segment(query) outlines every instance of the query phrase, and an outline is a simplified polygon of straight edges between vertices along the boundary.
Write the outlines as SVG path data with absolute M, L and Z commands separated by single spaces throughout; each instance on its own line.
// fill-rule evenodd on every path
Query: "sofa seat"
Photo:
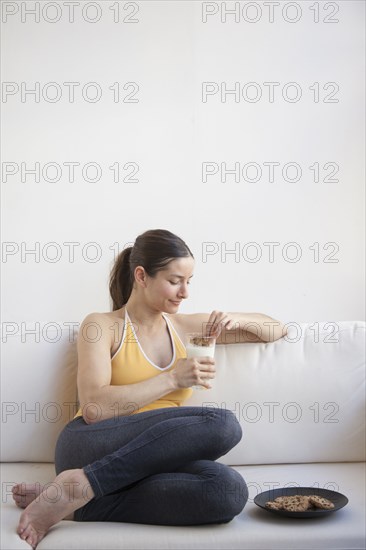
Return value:
M 365 462 L 349 462 L 345 463 L 318 463 L 233 466 L 246 480 L 249 490 L 249 500 L 243 511 L 230 522 L 226 524 L 194 526 L 164 526 L 126 523 L 78 522 L 63 520 L 53 527 L 39 545 L 36 550 L 67 549 L 87 550 L 138 549 L 217 549 L 264 550 L 270 549 L 327 550 L 360 550 L 365 548 Z M 297 485 L 319 487 L 338 491 L 346 495 L 350 501 L 345 508 L 320 518 L 295 519 L 276 516 L 257 507 L 252 500 L 258 493 L 274 488 Z M 50 463 L 25 463 L 2 463 L 1 468 L 2 489 L 1 548 L 7 550 L 31 548 L 28 544 L 20 539 L 15 531 L 21 511 L 15 504 L 11 495 L 11 486 L 17 482 L 36 482 L 47 483 L 54 479 L 54 465 Z

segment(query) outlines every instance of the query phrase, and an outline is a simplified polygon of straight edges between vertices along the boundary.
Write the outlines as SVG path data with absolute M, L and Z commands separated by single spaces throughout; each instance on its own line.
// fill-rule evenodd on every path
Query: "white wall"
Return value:
M 88 312 L 110 310 L 108 279 L 115 252 L 147 229 L 166 228 L 186 240 L 197 259 L 190 299 L 179 310 L 184 313 L 214 310 L 262 312 L 286 322 L 364 320 L 364 1 L 278 2 L 271 22 L 268 2 L 233 2 L 153 1 L 119 2 L 119 22 L 113 22 L 117 2 L 80 2 L 74 5 L 74 23 L 70 22 L 70 8 L 63 2 L 2 2 L 2 136 L 3 200 L 2 322 L 80 322 Z M 263 171 L 259 182 L 237 181 L 232 174 L 222 183 L 219 172 L 202 181 L 202 164 L 209 161 L 211 169 L 257 163 Z M 203 82 L 212 82 L 211 89 L 240 87 L 241 96 L 227 95 L 225 103 L 218 92 L 202 100 Z M 109 87 L 118 82 L 123 100 L 134 88 L 123 89 L 125 82 L 137 83 L 136 102 L 116 101 Z M 298 181 L 285 181 L 281 173 L 285 164 L 295 162 L 303 173 Z M 127 162 L 138 166 L 135 183 L 121 181 L 131 169 L 122 169 Z M 89 182 L 97 174 L 91 167 L 84 178 L 81 169 L 87 163 L 97 163 L 102 173 L 99 181 Z M 57 175 L 51 165 L 43 178 L 41 169 L 50 162 L 58 163 L 62 174 L 57 182 L 46 181 Z M 251 103 L 255 90 L 253 85 L 242 95 L 243 87 L 253 81 L 263 97 Z M 40 162 L 40 181 L 22 169 L 31 167 Z M 230 14 L 223 23 L 220 15 L 238 5 L 240 21 Z M 114 182 L 110 165 L 120 163 L 120 182 Z M 66 82 L 76 82 L 74 102 L 70 102 Z M 271 182 L 268 176 L 268 162 L 280 163 Z M 66 163 L 79 162 L 71 183 Z M 23 90 L 34 88 L 39 83 L 39 101 Z M 273 101 L 269 100 L 268 82 L 276 82 Z M 79 243 L 72 262 L 68 242 Z M 93 103 L 96 88 L 87 84 L 95 82 L 103 96 Z M 314 181 L 313 164 L 320 163 L 319 181 Z M 279 243 L 270 262 L 269 242 Z M 319 83 L 319 101 L 314 100 L 313 83 Z M 26 10 L 39 9 L 39 22 Z M 100 260 L 92 261 L 96 251 L 91 242 L 99 247 Z M 39 246 L 39 257 L 24 252 Z M 216 11 L 203 22 L 203 10 Z M 300 100 L 292 102 L 296 89 L 302 93 Z M 302 255 L 297 262 L 290 262 L 296 251 Z M 332 181 L 325 181 L 333 172 L 332 166 L 338 167 Z M 237 247 L 238 257 L 224 251 Z M 51 102 L 57 90 L 62 94 L 58 101 Z M 294 178 L 295 170 L 289 166 L 288 179 Z M 248 261 L 258 253 L 262 255 L 256 263 Z M 319 22 L 314 22 L 316 5 L 319 10 Z M 254 167 L 247 173 L 253 179 Z

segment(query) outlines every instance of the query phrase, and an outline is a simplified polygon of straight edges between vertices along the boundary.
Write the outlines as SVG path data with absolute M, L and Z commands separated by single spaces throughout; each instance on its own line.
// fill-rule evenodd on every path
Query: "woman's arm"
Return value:
M 174 316 L 180 324 L 185 332 L 204 332 L 212 334 L 218 334 L 216 341 L 217 344 L 250 343 L 259 342 L 272 342 L 279 339 L 288 333 L 283 323 L 266 315 L 257 313 L 226 313 L 215 310 L 210 314 L 206 313 L 190 314 L 177 314 Z
M 134 384 L 124 385 L 111 385 L 112 370 L 111 359 L 111 349 L 113 342 L 112 338 L 115 334 L 110 325 L 110 319 L 106 318 L 104 314 L 92 313 L 86 317 L 81 325 L 77 341 L 78 361 L 77 384 L 79 401 L 85 423 L 90 424 L 113 417 L 129 415 L 136 410 L 177 389 L 175 378 L 172 371 L 162 372 L 152 378 Z
M 281 338 L 287 334 L 287 329 L 283 323 L 267 315 L 258 313 L 237 313 L 227 313 L 233 324 L 228 326 L 232 328 L 224 326 L 216 341 L 217 344 L 252 342 L 272 342 Z

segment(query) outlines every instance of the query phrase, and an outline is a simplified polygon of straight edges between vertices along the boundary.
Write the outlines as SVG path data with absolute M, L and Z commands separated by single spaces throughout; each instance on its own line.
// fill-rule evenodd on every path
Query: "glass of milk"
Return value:
M 187 359 L 195 357 L 206 357 L 208 356 L 214 358 L 215 349 L 216 337 L 212 336 L 206 336 L 199 332 L 193 332 L 187 334 L 188 342 L 186 346 Z M 199 385 L 195 385 L 191 388 L 202 390 L 207 388 L 203 386 Z M 214 379 L 209 379 L 209 382 L 212 386 L 212 380 Z

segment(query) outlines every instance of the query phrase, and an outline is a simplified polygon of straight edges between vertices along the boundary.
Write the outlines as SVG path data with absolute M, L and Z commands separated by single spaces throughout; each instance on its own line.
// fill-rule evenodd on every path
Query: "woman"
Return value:
M 138 236 L 134 245 L 120 253 L 111 272 L 110 292 L 113 303 L 113 312 L 88 314 L 81 325 L 77 342 L 78 356 L 78 375 L 77 380 L 80 409 L 59 435 L 55 453 L 56 479 L 43 493 L 38 485 L 17 484 L 13 488 L 13 496 L 18 506 L 25 508 L 21 516 L 17 531 L 34 549 L 51 526 L 64 518 L 79 521 L 110 521 L 170 525 L 194 525 L 229 522 L 244 509 L 248 496 L 247 486 L 241 475 L 233 469 L 216 461 L 238 444 L 242 436 L 241 426 L 232 411 L 208 407 L 181 406 L 192 393 L 192 386 L 198 384 L 210 388 L 210 380 L 215 377 L 215 360 L 209 357 L 187 359 L 185 349 L 186 333 L 200 331 L 215 337 L 217 343 L 268 341 L 284 336 L 284 325 L 264 315 L 214 312 L 207 314 L 178 314 L 179 304 L 188 297 L 188 286 L 193 276 L 194 258 L 187 245 L 177 236 L 166 230 L 150 230 Z

